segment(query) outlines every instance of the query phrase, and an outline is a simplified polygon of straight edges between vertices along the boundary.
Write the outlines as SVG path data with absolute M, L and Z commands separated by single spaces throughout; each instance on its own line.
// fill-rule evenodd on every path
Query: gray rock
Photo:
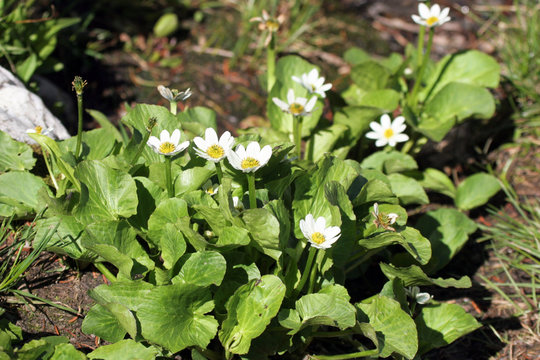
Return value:
M 40 97 L 26 89 L 23 83 L 14 76 L 11 72 L 0 66 L 0 130 L 5 132 L 18 141 L 29 143 L 35 143 L 25 132 L 29 129 L 33 129 L 40 125 L 44 129 L 50 128 L 54 129 L 48 135 L 55 139 L 63 140 L 69 138 L 70 135 L 64 126 L 46 107 Z

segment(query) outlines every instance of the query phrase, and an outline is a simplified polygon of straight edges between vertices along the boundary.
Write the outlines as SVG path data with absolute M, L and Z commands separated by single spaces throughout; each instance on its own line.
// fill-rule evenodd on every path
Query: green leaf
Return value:
M 170 35 L 176 31 L 179 25 L 179 23 L 177 15 L 173 13 L 165 13 L 158 19 L 154 26 L 153 30 L 155 37 L 166 37 Z
M 467 118 L 472 117 L 487 119 L 493 116 L 495 109 L 495 103 L 493 97 L 489 91 L 482 87 L 468 84 L 452 82 L 448 84 L 425 104 L 424 112 L 417 125 L 419 131 L 434 141 L 441 141 L 450 129 L 456 124 L 461 122 Z
M 272 100 L 273 96 L 285 101 L 287 97 L 287 93 L 289 89 L 293 89 L 296 97 L 304 97 L 308 99 L 315 95 L 308 94 L 308 91 L 299 84 L 292 80 L 292 76 L 300 77 L 302 74 L 307 73 L 313 69 L 318 67 L 295 55 L 289 55 L 279 59 L 276 65 L 276 82 L 270 92 L 267 102 L 267 110 L 268 118 L 273 129 L 287 133 L 292 133 L 293 127 L 293 122 L 292 115 L 284 113 Z M 316 104 L 314 109 L 312 115 L 303 117 L 302 137 L 310 136 L 312 131 L 316 126 L 322 113 L 324 103 L 319 99 Z
M 420 94 L 420 99 L 425 101 L 426 96 L 434 96 L 448 84 L 452 82 L 456 82 L 484 87 L 495 88 L 499 85 L 500 67 L 496 60 L 492 57 L 486 54 L 476 50 L 470 50 L 460 53 L 448 55 L 439 62 L 435 70 L 431 75 L 426 88 Z
M 436 169 L 432 168 L 428 168 L 423 171 L 422 178 L 418 180 L 419 182 L 424 188 L 435 191 L 448 196 L 453 199 L 455 198 L 456 194 L 456 189 L 451 179 L 444 173 Z
M 351 47 L 345 52 L 343 57 L 345 61 L 352 65 L 356 65 L 371 60 L 371 58 L 369 54 L 362 49 L 357 47 Z
M 148 221 L 151 215 L 155 210 L 157 206 L 166 195 L 166 193 L 156 184 L 147 178 L 145 177 L 134 177 L 135 182 L 137 189 L 137 196 L 138 200 L 137 211 L 135 215 L 131 216 L 128 220 L 131 225 L 142 232 L 146 232 L 148 229 Z
M 296 302 L 296 310 L 301 319 L 301 327 L 292 331 L 296 332 L 307 326 L 318 325 L 324 325 L 336 327 L 342 330 L 354 326 L 356 323 L 355 315 L 356 311 L 354 307 L 350 302 L 350 297 L 345 287 L 338 285 L 331 285 L 322 288 L 318 293 L 305 295 Z
M 364 322 L 368 319 L 370 325 L 375 329 L 379 345 L 379 357 L 385 358 L 395 353 L 399 354 L 408 359 L 413 359 L 418 351 L 418 340 L 416 326 L 412 318 L 405 312 L 401 308 L 399 302 L 381 295 L 377 295 L 357 304 L 359 321 Z
M 51 360 L 84 360 L 88 358 L 83 353 L 79 351 L 71 344 L 59 344 L 55 346 L 54 353 L 50 359 Z
M 367 249 L 375 249 L 394 244 L 399 244 L 417 261 L 422 264 L 427 264 L 431 256 L 431 248 L 429 240 L 423 237 L 418 230 L 407 226 L 405 229 L 398 231 L 386 231 L 369 238 L 362 239 L 357 243 L 361 246 Z
M 211 339 L 217 334 L 218 323 L 213 316 L 203 315 L 213 310 L 214 304 L 211 298 L 211 294 L 208 289 L 189 284 L 177 284 L 157 287 L 149 291 L 146 295 L 139 299 L 140 303 L 137 312 L 137 316 L 140 321 L 143 338 L 149 341 L 162 346 L 174 353 L 191 346 L 207 347 Z
M 367 91 L 372 91 L 381 89 L 385 88 L 388 81 L 390 75 L 390 71 L 385 67 L 379 64 L 378 62 L 370 60 L 359 64 L 352 67 L 350 75 L 354 83 L 360 88 Z
M 394 111 L 399 106 L 400 95 L 395 90 L 389 89 L 383 89 L 367 91 L 363 90 L 357 84 L 352 84 L 349 88 L 342 93 L 342 95 L 347 102 L 348 105 L 376 108 L 380 109 L 382 112 L 389 113 Z
M 478 173 L 469 177 L 458 186 L 455 201 L 457 207 L 462 210 L 469 210 L 485 204 L 493 196 L 500 191 L 501 187 L 497 178 L 489 174 L 483 173 Z
M 14 215 L 20 216 L 31 215 L 38 212 L 43 208 L 44 204 L 38 202 L 38 194 L 41 189 L 47 187 L 42 179 L 28 172 L 11 171 L 0 175 L 0 216 L 7 217 Z
M 195 167 L 179 171 L 177 174 L 172 175 L 177 177 L 175 177 L 174 184 L 175 196 L 179 196 L 187 192 L 199 189 L 201 189 L 203 184 L 214 175 L 214 170 L 207 167 Z
M 219 208 L 200 205 L 194 205 L 193 207 L 202 218 L 205 219 L 208 224 L 212 229 L 213 232 L 218 236 L 220 236 L 223 229 L 228 225 L 228 221 L 227 221 Z
M 429 200 L 427 195 L 421 185 L 414 179 L 410 177 L 400 174 L 396 173 L 388 174 L 388 179 L 390 180 L 392 192 L 399 198 L 400 202 L 405 205 L 412 204 L 428 204 Z
M 250 233 L 255 243 L 259 245 L 263 253 L 277 260 L 281 254 L 280 239 L 280 227 L 279 222 L 275 216 L 268 210 L 263 208 L 259 208 L 257 209 L 251 209 L 245 210 L 242 214 L 242 219 L 245 223 L 246 228 Z
M 171 269 L 186 251 L 186 243 L 183 234 L 172 224 L 166 223 L 159 234 L 159 244 L 158 246 L 161 250 L 161 256 L 163 260 L 163 266 L 167 269 Z
M 317 130 L 312 136 L 306 146 L 308 154 L 308 158 L 312 159 L 312 161 L 316 162 L 322 158 L 326 153 L 331 153 L 337 143 L 340 143 L 340 139 L 344 137 L 349 128 L 347 126 L 340 124 L 334 124 L 329 127 Z
M 154 268 L 154 263 L 149 257 L 146 252 L 136 239 L 136 231 L 125 221 L 104 221 L 91 224 L 86 227 L 86 232 L 88 236 L 82 240 L 82 244 L 88 249 L 93 251 L 112 264 L 119 269 L 118 275 L 128 279 L 132 279 L 135 275 L 144 274 Z
M 89 296 L 97 302 L 98 304 L 105 305 L 109 303 L 116 303 L 121 304 L 133 311 L 137 311 L 140 305 L 140 298 L 144 297 L 154 286 L 148 283 L 141 281 L 134 281 L 123 280 L 117 281 L 109 285 L 101 285 L 93 289 L 88 292 Z
M 123 327 L 115 316 L 105 307 L 99 304 L 96 304 L 89 310 L 84 319 L 82 325 L 82 332 L 86 334 L 93 334 L 109 342 L 115 342 L 123 340 L 127 332 Z
M 160 244 L 163 230 L 167 224 L 171 224 L 180 231 L 179 224 L 182 218 L 187 217 L 188 215 L 187 203 L 183 199 L 175 198 L 169 198 L 171 199 L 166 199 L 160 202 L 157 207 L 148 220 L 148 237 L 156 245 Z
M 369 124 L 383 114 L 383 111 L 379 109 L 350 106 L 345 106 L 335 113 L 333 120 L 334 124 L 341 124 L 346 126 L 349 128 L 348 141 L 349 146 L 353 146 L 369 129 Z
M 305 218 L 307 214 L 311 213 L 315 218 L 322 216 L 327 219 L 327 225 L 337 226 L 341 225 L 341 218 L 338 207 L 330 205 L 326 197 L 325 190 L 325 185 L 333 181 L 342 185 L 345 190 L 349 192 L 349 188 L 356 185 L 356 182 L 360 181 L 358 165 L 356 162 L 349 160 L 345 161 L 331 157 L 326 157 L 318 162 L 316 170 L 300 175 L 295 182 L 295 190 L 292 208 L 294 209 L 294 232 L 297 238 L 304 238 L 299 228 L 299 221 Z
M 212 251 L 206 251 L 187 254 L 185 257 L 187 258 L 180 271 L 179 274 L 172 279 L 172 284 L 190 284 L 205 287 L 212 285 L 212 284 L 220 286 L 225 274 L 227 266 L 225 259 L 220 253 Z
M 214 245 L 224 250 L 228 250 L 236 248 L 236 247 L 248 245 L 250 242 L 249 231 L 243 228 L 235 226 L 227 226 L 222 229 L 217 241 Z
M 102 162 L 97 160 L 82 161 L 75 170 L 75 174 L 82 184 L 82 189 L 80 201 L 74 211 L 75 216 L 83 223 L 89 223 L 101 220 L 117 220 L 122 217 L 127 218 L 136 213 L 138 203 L 137 192 L 137 188 L 135 182 L 131 176 L 123 171 L 114 169 L 107 166 Z
M 36 160 L 33 156 L 33 151 L 29 145 L 13 140 L 7 133 L 0 131 L 0 149 L 0 172 L 5 172 L 11 170 L 29 170 L 34 167 Z
M 216 115 L 215 111 L 205 107 L 197 106 L 192 108 L 188 108 L 183 111 L 178 113 L 177 117 L 179 122 L 182 124 L 185 129 L 189 131 L 194 135 L 203 137 L 205 132 L 206 128 L 212 128 L 217 130 L 217 126 Z
M 97 110 L 90 109 L 86 109 L 86 111 L 92 118 L 98 122 L 101 128 L 105 130 L 107 134 L 111 135 L 117 141 L 121 143 L 123 140 L 122 136 L 120 132 L 116 127 L 104 114 Z
M 387 174 L 396 173 L 417 169 L 418 165 L 412 156 L 393 150 L 389 151 L 378 151 L 367 157 L 361 162 L 361 167 L 367 169 L 369 168 L 378 170 Z
M 111 154 L 115 147 L 116 143 L 115 137 L 110 135 L 107 129 L 101 128 L 82 132 L 82 148 L 81 155 L 86 160 L 101 160 Z M 65 153 L 70 152 L 75 154 L 77 137 L 75 136 L 58 143 L 60 148 Z
M 415 320 L 418 329 L 419 347 L 419 355 L 423 354 L 432 349 L 448 345 L 460 337 L 469 333 L 481 327 L 475 318 L 469 314 L 459 305 L 446 303 L 434 304 L 430 303 L 429 305 L 423 306 L 420 313 Z
M 443 208 L 437 210 L 428 212 L 421 217 L 416 224 L 416 227 L 431 243 L 433 255 L 430 261 L 425 268 L 426 273 L 434 273 L 443 268 L 466 243 L 470 235 L 476 231 L 477 227 L 476 223 L 470 219 L 464 214 L 454 209 L 448 208 Z
M 403 280 L 406 287 L 411 286 L 434 285 L 445 288 L 449 287 L 462 288 L 467 288 L 471 286 L 471 282 L 468 276 L 464 276 L 459 279 L 455 279 L 429 278 L 418 265 L 412 265 L 408 267 L 402 267 L 398 268 L 391 265 L 390 264 L 380 263 L 381 269 L 387 278 L 391 280 L 397 277 Z
M 285 286 L 277 276 L 271 275 L 265 275 L 259 279 L 253 280 L 237 289 L 226 305 L 227 313 L 227 317 L 222 324 L 218 337 L 226 350 L 235 354 L 245 354 L 249 351 L 252 340 L 262 334 L 270 322 L 277 314 L 279 310 L 285 294 Z
M 113 344 L 102 346 L 88 354 L 88 358 L 93 359 L 114 360 L 118 359 L 129 360 L 155 360 L 159 354 L 159 350 L 153 347 L 146 347 L 140 343 L 130 339 L 118 341 Z

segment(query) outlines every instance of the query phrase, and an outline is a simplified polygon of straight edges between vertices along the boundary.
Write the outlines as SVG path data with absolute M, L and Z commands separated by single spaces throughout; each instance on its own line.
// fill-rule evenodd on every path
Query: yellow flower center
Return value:
M 433 16 L 426 19 L 426 22 L 428 26 L 432 26 L 434 24 L 439 21 L 438 17 Z
M 293 115 L 297 115 L 301 114 L 304 110 L 304 106 L 301 106 L 303 105 L 296 103 L 294 103 L 290 105 L 289 110 Z
M 242 159 L 241 165 L 242 169 L 248 169 L 259 166 L 260 162 L 256 159 L 251 157 L 246 157 L 243 161 Z
M 160 144 L 159 151 L 164 154 L 168 154 L 174 151 L 175 149 L 175 145 L 169 142 L 164 142 Z
M 272 19 L 270 19 L 265 22 L 265 24 L 266 28 L 271 32 L 276 32 L 279 28 L 279 23 L 276 21 Z
M 384 137 L 388 139 L 392 137 L 394 135 L 394 131 L 390 128 L 389 128 L 384 131 Z
M 314 232 L 311 237 L 312 242 L 313 242 L 319 245 L 325 242 L 326 239 L 325 239 L 324 235 L 319 232 Z
M 206 193 L 210 194 L 208 195 L 212 195 L 216 192 L 214 192 L 214 188 L 212 187 L 208 187 L 210 188 L 206 189 Z
M 40 126 L 36 126 L 35 129 L 36 134 L 41 134 L 43 130 L 44 129 Z
M 207 153 L 211 158 L 216 159 L 220 158 L 224 156 L 224 149 L 220 146 L 216 144 L 214 144 L 207 148 Z

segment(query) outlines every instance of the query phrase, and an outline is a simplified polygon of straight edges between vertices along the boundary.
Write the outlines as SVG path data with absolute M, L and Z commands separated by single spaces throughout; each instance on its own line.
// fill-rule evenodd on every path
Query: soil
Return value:
M 88 107 L 98 109 L 117 121 L 124 112 L 123 103 L 143 102 L 165 104 L 155 89 L 159 83 L 180 89 L 191 88 L 195 95 L 186 103 L 190 106 L 204 105 L 216 110 L 220 127 L 234 132 L 239 128 L 265 123 L 258 114 L 265 114 L 266 99 L 256 76 L 261 74 L 253 48 L 233 66 L 232 53 L 216 43 L 207 42 L 212 32 L 228 23 L 235 24 L 234 11 L 224 11 L 222 20 L 213 12 L 208 12 L 206 22 L 199 24 L 186 21 L 190 34 L 179 40 L 156 39 L 131 32 L 117 32 L 103 52 L 104 58 L 92 68 L 87 68 L 91 85 L 88 90 Z M 538 312 L 514 317 L 514 309 L 501 295 L 483 286 L 481 275 L 494 281 L 505 281 L 491 276 L 499 264 L 488 244 L 472 240 L 439 276 L 471 276 L 474 286 L 465 290 L 430 289 L 436 300 L 459 303 L 485 326 L 450 345 L 427 354 L 426 359 L 460 360 L 507 359 L 537 359 L 540 352 L 540 335 L 538 331 Z M 313 33 L 325 33 L 325 42 L 316 36 L 289 50 L 300 54 L 321 67 L 338 89 L 345 86 L 342 81 L 349 68 L 339 58 L 347 48 L 353 45 L 370 49 L 382 56 L 392 51 L 402 51 L 404 46 L 415 39 L 417 28 L 411 25 L 410 14 L 415 12 L 417 0 L 385 1 L 344 0 L 340 2 L 327 2 L 323 5 L 324 15 L 316 17 Z M 73 263 L 45 252 L 25 275 L 23 287 L 34 294 L 80 311 L 78 316 L 48 306 L 24 305 L 11 307 L 8 314 L 22 327 L 28 339 L 45 335 L 64 335 L 80 350 L 88 352 L 100 344 L 98 338 L 81 333 L 82 319 L 94 302 L 86 293 L 106 280 L 92 268 L 76 269 Z M 489 163 L 500 172 L 509 161 L 508 178 L 521 197 L 537 198 L 540 192 L 539 141 L 532 137 L 525 147 L 521 144 L 496 149 L 497 145 L 507 140 L 512 131 L 506 128 L 501 132 L 481 137 L 462 147 L 458 155 L 446 160 L 439 157 L 436 165 L 458 180 L 472 168 Z M 467 48 L 477 48 L 492 54 L 496 48 L 487 40 L 477 35 L 484 27 L 460 12 L 475 11 L 476 1 L 462 1 L 459 6 L 452 1 L 437 1 L 443 6 L 451 6 L 455 20 L 441 28 L 434 40 L 434 57 L 440 57 L 449 52 Z M 463 138 L 458 136 L 457 141 L 448 143 L 423 159 L 433 165 L 439 155 L 462 144 Z M 164 68 L 159 62 L 165 58 L 180 59 L 179 65 Z M 477 221 L 488 224 L 492 221 L 484 211 L 472 214 Z M 495 199 L 495 205 L 509 211 L 503 196 Z M 508 115 L 502 107 L 497 117 L 508 124 Z M 518 280 L 523 274 L 514 269 L 509 275 Z M 52 80 L 66 82 L 66 73 Z M 487 1 L 496 6 L 512 1 Z M 86 127 L 92 128 L 97 125 L 88 120 Z M 503 101 L 505 94 L 498 90 L 497 95 Z M 474 151 L 479 147 L 488 151 Z

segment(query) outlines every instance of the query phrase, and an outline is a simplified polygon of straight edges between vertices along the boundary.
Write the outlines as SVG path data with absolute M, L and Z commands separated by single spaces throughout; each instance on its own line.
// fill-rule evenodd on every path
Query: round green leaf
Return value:
M 7 133 L 0 131 L 0 149 L 0 172 L 5 172 L 11 170 L 28 170 L 32 169 L 36 161 L 36 160 L 33 156 L 32 148 L 26 144 L 13 140 Z
M 113 344 L 102 346 L 91 352 L 88 356 L 89 359 L 112 360 L 120 359 L 127 360 L 154 360 L 159 354 L 158 348 L 150 347 L 146 347 L 140 343 L 130 339 L 118 341 Z
M 485 204 L 487 201 L 501 189 L 499 181 L 494 176 L 483 173 L 478 173 L 469 177 L 458 186 L 455 202 L 457 207 L 462 210 L 469 210 Z
M 206 251 L 187 254 L 187 259 L 183 265 L 178 275 L 172 279 L 172 283 L 175 284 L 179 283 L 183 284 L 185 283 L 205 287 L 209 286 L 213 284 L 219 286 L 222 281 L 226 271 L 226 262 L 224 257 L 220 253 L 212 251 Z

